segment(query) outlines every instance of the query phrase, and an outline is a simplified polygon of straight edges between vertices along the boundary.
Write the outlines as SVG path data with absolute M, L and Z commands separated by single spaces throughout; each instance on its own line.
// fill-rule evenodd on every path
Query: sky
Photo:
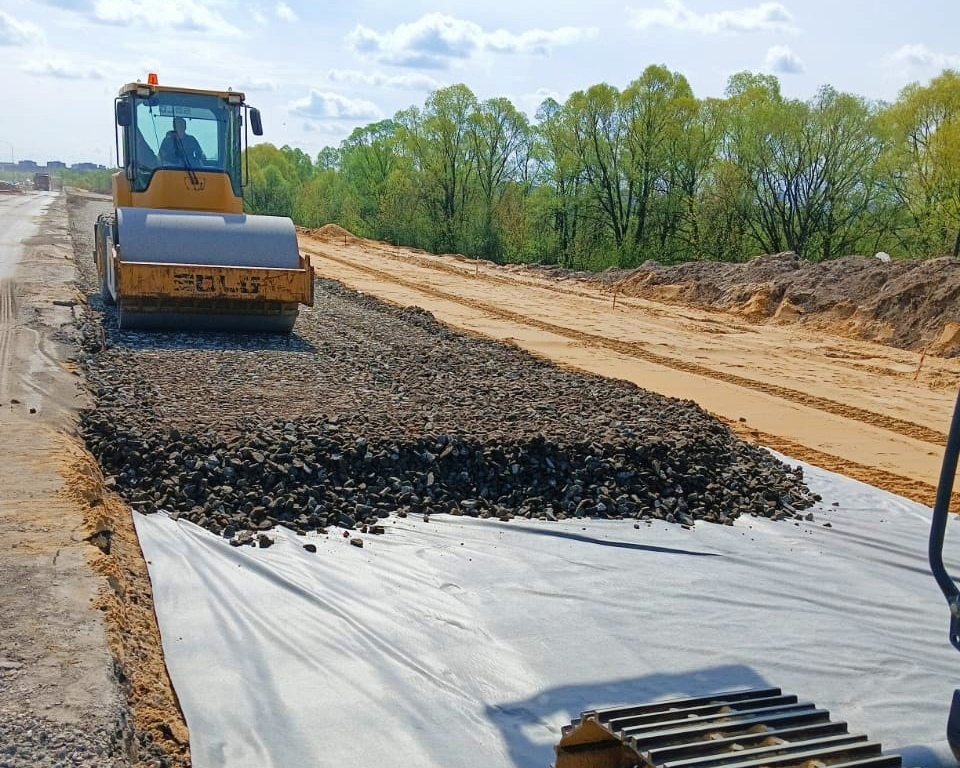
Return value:
M 447 2 L 334 2 L 291 0 L 0 0 L 0 91 L 4 104 L 0 126 L 0 161 L 15 160 L 116 163 L 112 101 L 121 86 L 156 72 L 161 84 L 245 91 L 248 103 L 262 110 L 265 142 L 298 147 L 313 157 L 324 147 L 336 146 L 354 130 L 413 106 L 422 107 L 434 89 L 465 83 L 479 100 L 504 96 L 532 119 L 545 97 L 562 102 L 572 93 L 602 82 L 623 90 L 652 63 L 685 75 L 697 97 L 722 96 L 730 75 L 744 70 L 777 75 L 785 96 L 809 100 L 823 84 L 874 100 L 892 101 L 911 82 L 925 83 L 947 68 L 960 69 L 960 4 L 954 0 L 590 0 Z

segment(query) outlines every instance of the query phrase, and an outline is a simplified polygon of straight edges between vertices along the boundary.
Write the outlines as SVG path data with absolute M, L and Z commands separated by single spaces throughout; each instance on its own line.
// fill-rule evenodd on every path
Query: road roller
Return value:
M 242 92 L 201 90 L 161 85 L 153 72 L 145 82 L 124 84 L 114 102 L 116 147 L 119 171 L 112 176 L 113 212 L 99 216 L 95 226 L 95 258 L 103 301 L 117 306 L 120 329 L 169 330 L 202 330 L 288 333 L 292 331 L 301 305 L 313 305 L 313 271 L 308 259 L 299 252 L 294 224 L 290 218 L 244 214 L 242 193 L 249 174 L 244 152 L 250 133 L 263 135 L 260 111 L 247 105 Z

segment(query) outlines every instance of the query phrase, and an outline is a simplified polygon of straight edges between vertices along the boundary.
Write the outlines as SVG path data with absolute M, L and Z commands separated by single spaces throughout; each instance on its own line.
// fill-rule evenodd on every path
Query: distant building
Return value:
M 20 160 L 17 166 L 19 170 L 34 170 L 39 167 L 35 160 L 29 160 Z
M 101 170 L 107 167 L 103 165 L 90 162 L 82 162 L 80 163 L 75 163 L 71 165 L 71 169 L 76 170 Z
M 57 160 L 48 160 L 46 164 L 47 169 L 64 169 L 68 166 L 65 162 Z

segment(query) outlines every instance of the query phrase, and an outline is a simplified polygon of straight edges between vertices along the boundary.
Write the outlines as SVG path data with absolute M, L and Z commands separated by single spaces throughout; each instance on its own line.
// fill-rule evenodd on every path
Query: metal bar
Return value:
M 690 728 L 673 728 L 664 731 L 643 733 L 638 739 L 641 750 L 650 750 L 688 745 L 695 740 L 705 738 L 715 733 L 729 734 L 730 736 L 741 735 L 762 727 L 781 726 L 811 727 L 823 723 L 829 723 L 829 711 L 821 709 L 809 709 L 805 710 L 783 713 L 765 717 L 761 715 L 722 725 L 712 722 L 700 723 Z
M 782 741 L 733 752 L 721 750 L 717 753 L 662 763 L 656 763 L 675 768 L 707 768 L 711 766 L 728 764 L 731 759 L 756 758 L 767 756 L 777 756 L 798 753 L 807 754 L 814 753 L 835 753 L 839 748 L 867 741 L 867 736 L 843 733 L 809 740 L 797 741 Z
M 757 768 L 761 766 L 781 766 L 802 765 L 811 761 L 826 762 L 826 758 L 835 757 L 839 760 L 828 762 L 832 766 L 841 765 L 864 758 L 879 756 L 882 750 L 881 744 L 875 742 L 866 741 L 853 745 L 830 749 L 813 749 L 805 751 L 792 752 L 786 751 L 782 754 L 776 755 L 763 755 L 751 760 L 738 761 L 725 763 L 724 768 Z
M 832 764 L 829 768 L 901 768 L 902 764 L 902 756 L 895 754 L 889 755 L 879 755 L 849 762 Z
M 773 739 L 789 741 L 795 738 L 806 739 L 820 738 L 838 734 L 846 734 L 848 731 L 846 722 L 832 722 L 824 718 L 824 722 L 778 728 L 770 728 L 760 731 L 750 729 L 746 731 L 719 738 L 697 741 L 651 749 L 645 753 L 653 763 L 659 764 L 685 758 L 716 753 L 735 745 L 745 748 Z M 644 747 L 649 747 L 645 741 Z
M 662 730 L 666 727 L 674 726 L 682 730 L 687 726 L 706 724 L 713 726 L 714 728 L 746 722 L 761 724 L 775 714 L 783 712 L 794 712 L 815 709 L 815 705 L 809 702 L 800 702 L 773 708 L 761 708 L 722 713 L 716 713 L 689 718 L 683 717 L 677 719 L 619 727 L 615 729 L 635 737 L 640 736 L 644 731 L 653 728 Z
M 951 610 L 949 637 L 953 646 L 960 651 L 960 592 L 945 567 L 943 560 L 943 548 L 950 501 L 960 453 L 960 392 L 958 392 L 950 429 L 948 434 L 932 517 L 928 551 L 931 570 Z
M 741 701 L 745 699 L 765 698 L 782 695 L 782 691 L 778 688 L 766 688 L 764 689 L 746 689 L 742 691 L 728 692 L 713 695 L 667 700 L 638 705 L 591 710 L 584 713 L 584 717 L 593 716 L 602 721 L 621 714 L 628 716 L 634 714 L 643 714 L 649 712 L 660 712 L 681 707 L 687 707 L 713 703 Z
M 770 709 L 798 703 L 797 697 L 792 695 L 782 695 L 774 697 L 736 701 L 715 701 L 708 704 L 689 707 L 678 707 L 658 712 L 650 712 L 624 717 L 614 717 L 608 721 L 610 726 L 616 728 L 628 728 L 648 722 L 656 722 L 663 719 L 664 714 L 669 714 L 676 719 L 715 714 L 728 714 L 732 711 Z
M 563 728 L 563 737 L 557 747 L 557 768 L 629 766 L 638 768 L 902 768 L 899 755 L 883 755 L 881 745 L 860 734 L 850 734 L 844 722 L 831 722 L 829 712 L 774 689 L 761 689 L 586 712 L 569 727 Z M 617 738 L 623 749 L 615 748 Z

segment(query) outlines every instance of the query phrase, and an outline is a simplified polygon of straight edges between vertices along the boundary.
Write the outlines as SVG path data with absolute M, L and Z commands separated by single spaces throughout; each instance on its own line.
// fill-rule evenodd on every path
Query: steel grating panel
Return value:
M 849 734 L 846 723 L 832 720 L 829 712 L 774 688 L 735 691 L 647 704 L 585 711 L 580 718 L 564 728 L 558 747 L 555 768 L 902 768 L 900 755 L 883 755 L 880 743 L 870 741 L 865 735 Z

